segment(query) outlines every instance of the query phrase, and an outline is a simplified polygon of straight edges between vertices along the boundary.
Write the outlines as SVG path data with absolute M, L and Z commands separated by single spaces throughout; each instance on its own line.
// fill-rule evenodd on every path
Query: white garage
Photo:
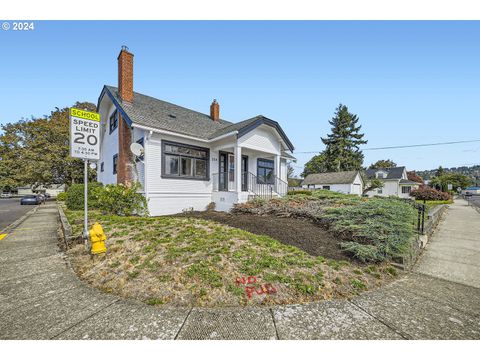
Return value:
M 302 183 L 302 188 L 307 189 L 321 189 L 333 191 L 346 194 L 353 194 L 361 196 L 363 189 L 363 181 L 359 171 L 345 171 L 341 172 L 336 172 L 309 174 Z

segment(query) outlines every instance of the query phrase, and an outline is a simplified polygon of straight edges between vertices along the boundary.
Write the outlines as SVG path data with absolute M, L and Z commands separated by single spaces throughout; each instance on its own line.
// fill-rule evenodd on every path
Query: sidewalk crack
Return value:
M 356 307 L 366 314 L 370 316 L 379 322 L 384 325 L 395 333 L 399 335 L 404 339 L 407 340 L 411 340 L 412 338 L 407 334 L 395 328 L 391 325 L 380 318 L 372 314 L 353 301 L 347 299 L 348 302 Z
M 272 308 L 269 308 L 269 310 L 271 314 L 274 327 L 276 335 L 276 339 L 279 340 L 280 340 L 280 339 L 277 327 L 275 320 L 274 313 Z
M 114 304 L 120 301 L 122 299 L 116 299 L 104 307 L 103 307 L 92 313 L 88 316 L 77 322 L 66 329 L 61 331 L 50 338 L 50 340 L 57 338 L 66 332 L 84 322 L 90 319 L 95 316 L 102 311 L 106 310 L 108 308 Z
M 193 311 L 193 306 L 189 311 L 184 320 L 179 330 L 176 335 L 175 334 L 174 340 L 178 340 L 177 339 L 185 324 L 192 311 Z

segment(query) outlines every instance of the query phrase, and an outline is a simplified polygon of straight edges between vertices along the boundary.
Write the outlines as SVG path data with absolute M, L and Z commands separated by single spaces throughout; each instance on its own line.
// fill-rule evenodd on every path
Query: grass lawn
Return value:
M 146 218 L 103 215 L 95 211 L 89 213 L 90 224 L 97 220 L 103 227 L 107 235 L 107 254 L 93 257 L 85 253 L 83 245 L 76 245 L 67 252 L 77 273 L 81 278 L 104 291 L 139 300 L 152 305 L 197 306 L 226 306 L 301 303 L 310 301 L 353 296 L 363 291 L 382 285 L 397 276 L 395 269 L 386 265 L 356 266 L 347 261 L 338 261 L 310 255 L 295 247 L 284 244 L 267 236 L 258 235 L 208 220 L 185 217 L 166 217 Z M 82 232 L 83 212 L 65 210 L 75 235 Z

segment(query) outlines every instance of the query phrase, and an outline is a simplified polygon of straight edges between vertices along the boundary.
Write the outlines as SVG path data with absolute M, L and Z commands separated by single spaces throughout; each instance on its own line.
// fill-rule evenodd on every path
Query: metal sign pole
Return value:
M 88 251 L 88 242 L 89 238 L 88 227 L 88 160 L 84 158 L 84 230 L 85 246 Z

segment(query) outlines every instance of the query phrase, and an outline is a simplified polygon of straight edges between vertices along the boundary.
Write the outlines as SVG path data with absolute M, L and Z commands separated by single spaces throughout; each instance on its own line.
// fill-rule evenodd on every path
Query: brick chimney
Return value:
M 130 146 L 132 142 L 132 129 L 131 129 L 119 111 L 118 132 L 119 147 L 118 150 L 117 178 L 117 184 L 123 184 L 127 186 L 131 186 L 133 177 L 132 172 L 133 160 L 133 156 L 130 150 Z M 118 57 L 118 93 L 123 102 L 132 103 L 134 98 L 133 93 L 133 54 L 129 52 L 127 46 L 123 46 Z
M 220 107 L 216 99 L 214 99 L 210 107 L 210 116 L 213 121 L 219 121 L 220 117 L 219 113 L 220 111 Z
M 123 46 L 117 58 L 118 62 L 118 91 L 120 98 L 124 101 L 129 102 L 133 102 L 133 58 L 133 54 L 129 52 L 127 46 Z

